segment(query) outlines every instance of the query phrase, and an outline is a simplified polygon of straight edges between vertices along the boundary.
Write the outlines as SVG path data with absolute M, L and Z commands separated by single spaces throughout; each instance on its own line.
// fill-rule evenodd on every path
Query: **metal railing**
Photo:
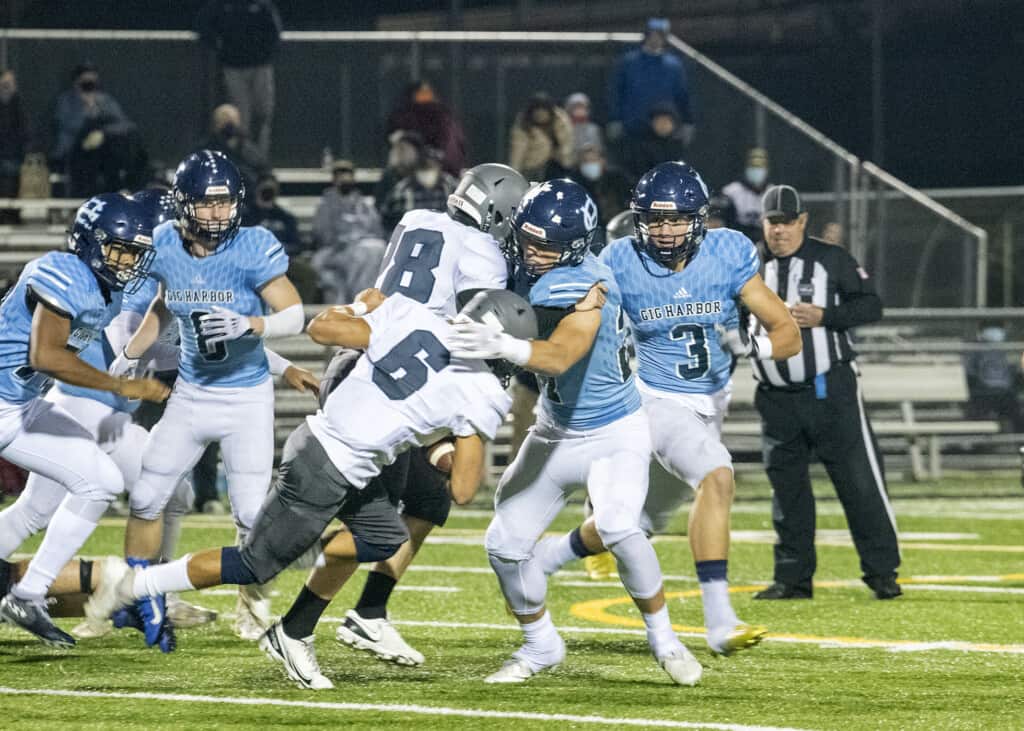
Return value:
M 568 33 L 428 31 L 286 31 L 277 61 L 277 98 L 274 141 L 275 162 L 294 168 L 316 168 L 326 146 L 363 167 L 377 167 L 384 155 L 383 121 L 392 102 L 411 78 L 429 77 L 452 106 L 460 111 L 471 143 L 470 160 L 506 159 L 507 132 L 519 107 L 534 92 L 544 88 L 559 98 L 575 91 L 587 91 L 600 111 L 609 73 L 625 44 L 639 42 L 639 33 Z M 756 144 L 770 149 L 773 180 L 825 195 L 807 199 L 814 234 L 827 222 L 836 223 L 852 253 L 872 271 L 886 304 L 898 306 L 987 305 L 988 245 L 986 232 L 877 167 L 860 159 L 685 42 L 672 36 L 670 45 L 690 60 L 701 109 L 696 143 L 685 154 L 717 189 L 737 176 L 745 149 Z M 216 98 L 217 78 L 210 54 L 199 52 L 195 35 L 188 31 L 146 31 L 0 29 L 0 64 L 17 68 L 28 107 L 47 109 L 71 67 L 86 57 L 98 62 L 104 82 L 138 123 L 154 156 L 170 163 L 198 144 L 207 126 L 206 115 Z M 941 265 L 956 260 L 956 268 Z

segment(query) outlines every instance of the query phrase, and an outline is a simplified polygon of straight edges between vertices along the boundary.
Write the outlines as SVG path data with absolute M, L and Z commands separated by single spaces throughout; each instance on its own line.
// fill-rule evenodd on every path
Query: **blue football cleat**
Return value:
M 69 648 L 76 645 L 76 640 L 70 635 L 64 632 L 54 625 L 48 613 L 45 600 L 27 600 L 18 598 L 9 593 L 0 602 L 0 620 L 13 624 L 33 634 L 49 646 L 61 648 Z
M 133 606 L 117 610 L 110 616 L 115 629 L 132 628 L 137 630 L 143 633 L 143 622 Z

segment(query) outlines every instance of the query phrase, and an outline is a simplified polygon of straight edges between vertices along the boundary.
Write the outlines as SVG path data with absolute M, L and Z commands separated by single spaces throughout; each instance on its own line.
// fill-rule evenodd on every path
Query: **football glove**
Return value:
M 248 317 L 222 307 L 214 306 L 213 311 L 200 317 L 200 334 L 210 346 L 221 342 L 235 340 L 253 331 Z

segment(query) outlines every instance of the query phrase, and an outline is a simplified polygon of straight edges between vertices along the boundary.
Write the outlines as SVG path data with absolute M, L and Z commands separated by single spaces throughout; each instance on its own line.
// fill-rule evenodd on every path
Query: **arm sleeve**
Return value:
M 843 330 L 878 321 L 882 318 L 883 308 L 882 303 L 867 272 L 857 264 L 856 260 L 844 250 L 836 247 L 832 275 L 835 279 L 839 298 L 839 304 L 825 307 L 822 324 L 830 329 Z
M 250 285 L 254 291 L 258 291 L 269 282 L 287 273 L 289 265 L 289 259 L 283 245 L 272 233 L 263 229 L 254 250 L 253 258 L 254 262 L 250 271 Z

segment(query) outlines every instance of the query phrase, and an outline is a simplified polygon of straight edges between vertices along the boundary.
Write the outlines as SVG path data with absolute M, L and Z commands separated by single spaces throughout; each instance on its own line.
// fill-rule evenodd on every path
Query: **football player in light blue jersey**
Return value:
M 485 546 L 506 599 L 525 636 L 524 644 L 486 683 L 518 683 L 563 661 L 566 649 L 545 606 L 546 575 L 534 555 L 535 544 L 565 504 L 566 494 L 585 486 L 594 507 L 597 532 L 616 557 L 622 582 L 643 614 L 653 655 L 678 684 L 695 685 L 702 674 L 701 666 L 675 635 L 669 619 L 657 557 L 639 522 L 647 488 L 651 446 L 648 424 L 628 361 L 620 293 L 612 272 L 589 252 L 597 225 L 597 207 L 583 188 L 570 180 L 552 180 L 534 186 L 524 195 L 513 220 L 520 285 L 529 287 L 529 300 L 537 312 L 542 339 L 522 341 L 477 322 L 456 322 L 452 353 L 458 357 L 507 360 L 541 375 L 540 415 L 513 462 L 503 474 L 495 498 L 495 515 L 486 533 Z
M 53 514 L 46 536 L 24 576 L 0 602 L 0 618 L 30 631 L 48 644 L 64 647 L 74 645 L 74 639 L 51 623 L 44 598 L 56 576 L 91 534 L 110 502 L 125 488 L 119 467 L 96 443 L 89 431 L 58 405 L 40 398 L 51 378 L 84 387 L 115 393 L 122 397 L 160 401 L 166 398 L 169 390 L 156 380 L 117 378 L 79 358 L 77 352 L 85 349 L 120 310 L 123 289 L 130 289 L 144 277 L 152 260 L 151 227 L 140 205 L 124 195 L 112 194 L 93 197 L 78 210 L 69 238 L 70 252 L 51 252 L 29 263 L 0 306 L 0 456 L 34 473 L 59 483 L 67 493 Z
M 708 645 L 714 653 L 727 654 L 758 644 L 767 630 L 740 622 L 729 601 L 727 575 L 730 509 L 735 489 L 731 458 L 721 441 L 720 424 L 728 401 L 732 357 L 754 353 L 754 357 L 784 359 L 800 351 L 800 334 L 784 303 L 765 285 L 759 273 L 760 262 L 755 247 L 746 236 L 730 229 L 707 230 L 708 190 L 695 169 L 682 162 L 666 162 L 655 167 L 638 181 L 631 206 L 635 224 L 635 235 L 612 242 L 600 257 L 615 273 L 635 341 L 639 365 L 638 386 L 649 416 L 655 459 L 644 515 L 645 530 L 661 531 L 684 499 L 683 481 L 697 491 L 690 514 L 688 534 L 702 592 Z M 580 528 L 583 539 L 575 552 L 568 536 L 546 541 L 540 547 L 546 571 L 550 573 L 569 560 L 603 549 L 591 520 Z M 768 335 L 750 339 L 738 330 L 737 300 L 766 327 Z
M 239 227 L 245 188 L 236 166 L 222 153 L 205 150 L 189 155 L 177 168 L 172 189 L 178 218 L 156 227 L 153 238 L 155 257 L 150 274 L 160 283 L 160 292 L 138 330 L 111 368 L 114 373 L 133 370 L 171 317 L 177 320 L 180 332 L 179 374 L 164 415 L 151 431 L 139 480 L 131 493 L 124 551 L 130 565 L 143 566 L 158 555 L 162 531 L 160 514 L 181 477 L 192 469 L 209 442 L 219 441 L 227 476 L 228 492 L 240 540 L 244 540 L 269 488 L 274 451 L 273 384 L 263 339 L 301 333 L 304 321 L 300 297 L 287 276 L 288 258 L 281 243 L 263 227 Z M 240 597 L 240 613 L 247 616 L 245 636 L 256 640 L 269 620 L 269 600 L 256 590 Z M 137 603 L 140 612 L 163 612 L 163 598 Z M 147 632 L 147 643 L 155 639 Z

